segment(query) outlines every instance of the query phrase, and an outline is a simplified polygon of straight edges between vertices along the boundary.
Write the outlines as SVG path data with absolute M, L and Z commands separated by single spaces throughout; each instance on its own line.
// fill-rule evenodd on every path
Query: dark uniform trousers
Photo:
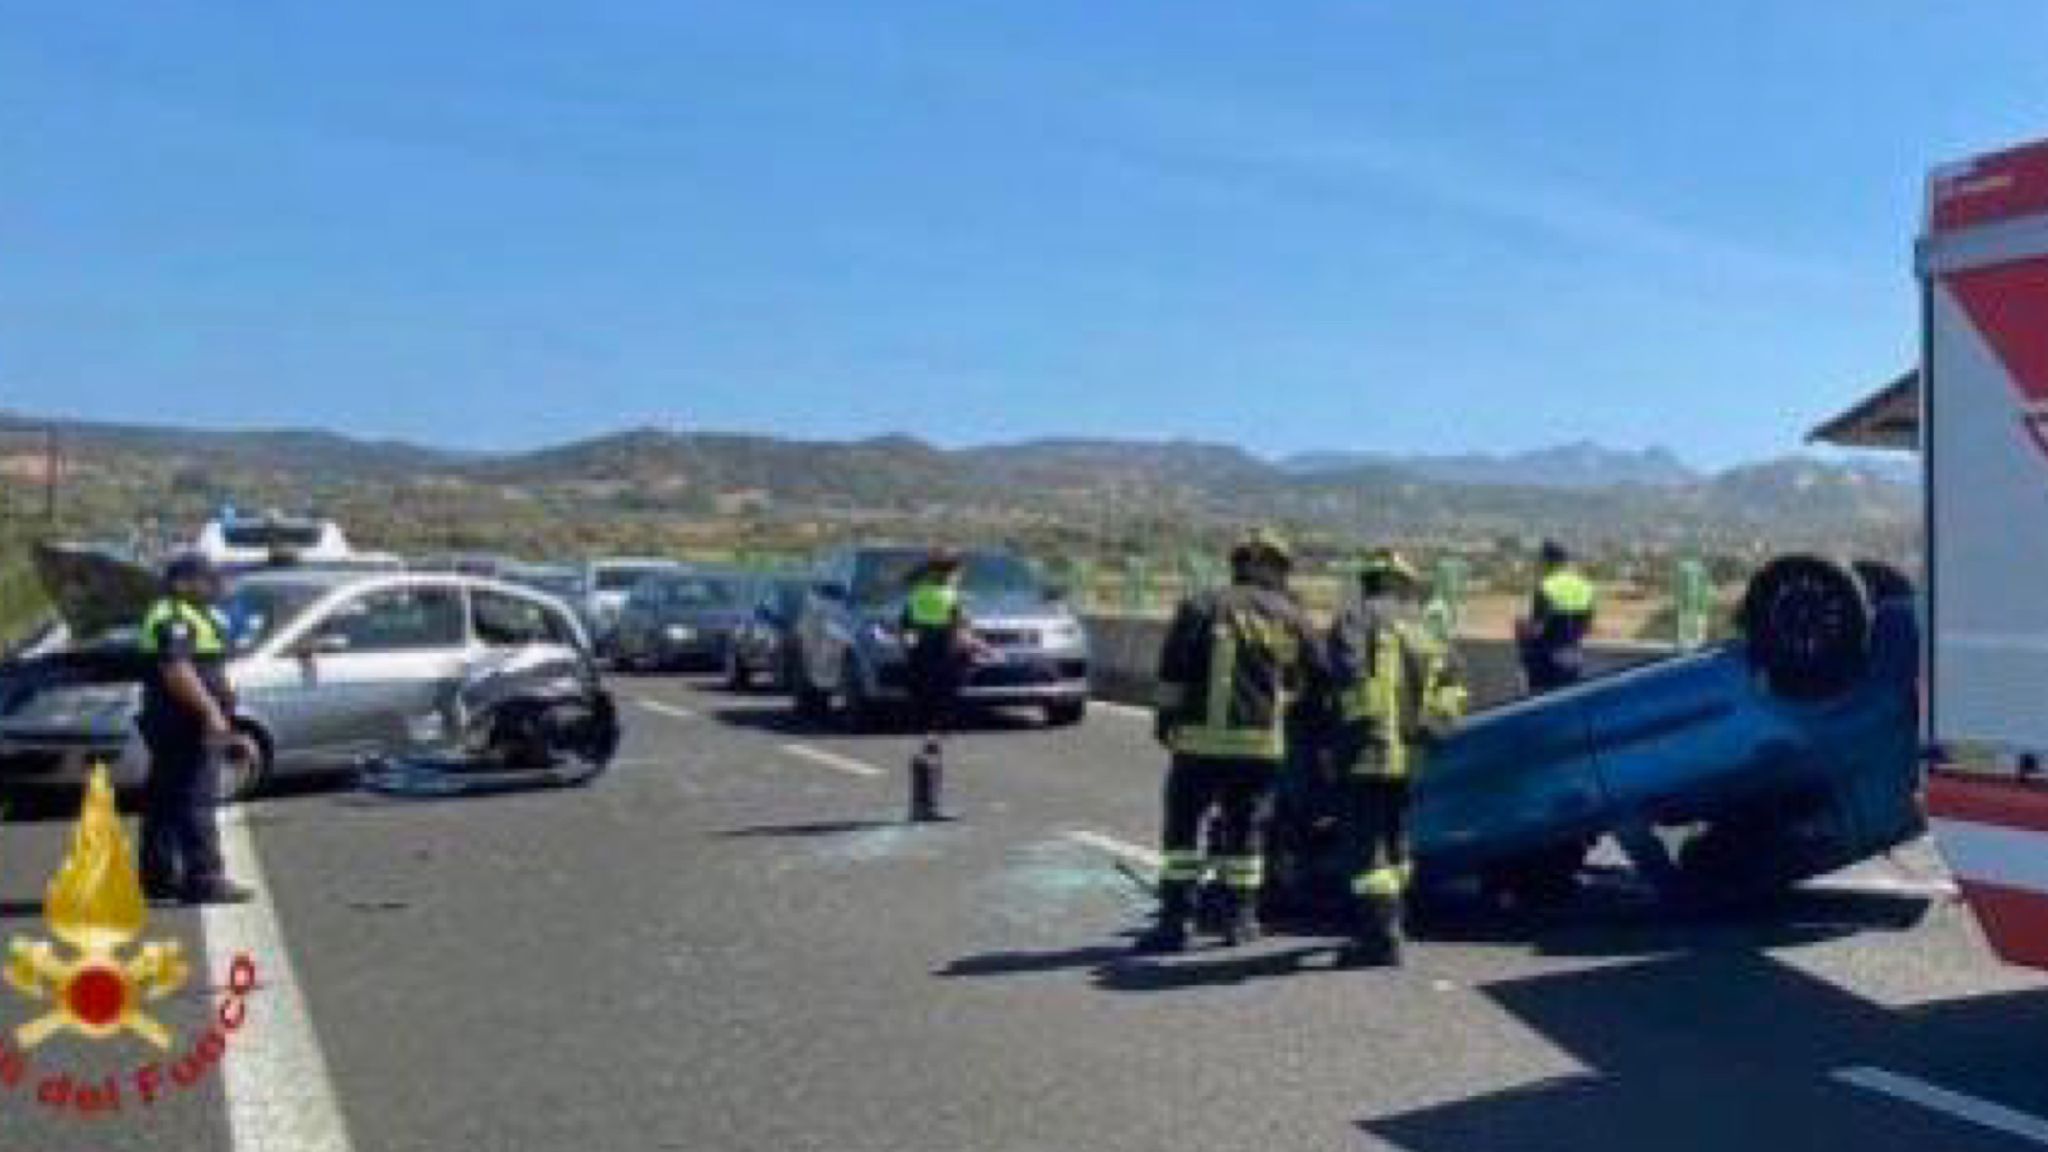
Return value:
M 1343 790 L 1347 821 L 1357 831 L 1357 864 L 1349 872 L 1362 888 L 1373 877 L 1385 877 L 1379 883 L 1391 886 L 1391 893 L 1380 893 L 1398 898 L 1406 889 L 1410 864 L 1410 829 L 1411 787 L 1408 779 L 1355 772 L 1348 775 Z
M 141 856 L 142 873 L 154 885 L 196 886 L 222 878 L 224 869 L 215 817 L 221 768 L 218 750 L 209 748 L 199 732 L 177 726 L 144 725 L 143 735 L 151 760 L 144 790 Z
M 1219 812 L 1218 852 L 1224 858 L 1251 858 L 1257 854 L 1256 831 L 1262 805 L 1272 790 L 1276 768 L 1270 761 L 1233 760 L 1177 755 L 1173 758 L 1165 783 L 1163 846 L 1168 853 L 1192 853 L 1201 850 L 1202 819 L 1213 808 Z

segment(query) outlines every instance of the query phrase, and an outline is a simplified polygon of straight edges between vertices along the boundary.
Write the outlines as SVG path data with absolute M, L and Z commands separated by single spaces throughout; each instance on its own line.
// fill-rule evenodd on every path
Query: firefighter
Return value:
M 1353 943 L 1345 951 L 1344 962 L 1356 965 L 1388 965 L 1400 963 L 1405 901 L 1413 877 L 1408 838 L 1412 783 L 1427 745 L 1465 710 L 1465 690 L 1461 665 L 1448 640 L 1428 626 L 1420 609 L 1423 580 L 1398 552 L 1382 548 L 1368 554 L 1360 573 L 1359 601 L 1341 612 L 1328 635 L 1328 656 L 1340 720 L 1332 745 L 1346 817 L 1354 837 L 1356 866 L 1351 875 L 1356 919 Z
M 1224 942 L 1235 945 L 1257 938 L 1257 899 L 1263 875 L 1255 824 L 1286 754 L 1289 702 L 1322 689 L 1326 682 L 1321 647 L 1304 613 L 1286 590 L 1292 554 L 1278 537 L 1257 531 L 1231 552 L 1232 582 L 1227 588 L 1191 596 L 1179 606 L 1161 649 L 1155 735 L 1173 754 L 1164 796 L 1163 858 L 1156 925 L 1137 942 L 1140 952 L 1178 952 L 1186 947 L 1199 884 L 1211 864 L 1217 869 L 1224 887 Z M 1217 813 L 1214 859 L 1207 859 L 1200 846 L 1202 822 L 1213 808 Z
M 1525 680 L 1530 693 L 1541 694 L 1579 682 L 1584 677 L 1584 642 L 1594 623 L 1596 587 L 1573 562 L 1570 554 L 1560 543 L 1546 540 L 1539 551 L 1539 580 L 1532 598 L 1530 615 L 1517 626 Z
M 952 724 L 959 689 L 974 648 L 971 628 L 961 603 L 960 584 L 963 562 L 957 550 L 937 547 L 911 576 L 901 621 L 908 666 L 908 684 L 916 723 L 923 733 L 922 744 L 910 761 L 910 821 L 929 822 L 950 819 L 941 802 L 944 774 L 942 737 Z
M 153 900 L 204 904 L 241 903 L 252 895 L 226 879 L 215 818 L 222 759 L 257 755 L 251 740 L 233 727 L 234 698 L 227 674 L 228 643 L 216 609 L 223 587 L 222 578 L 209 559 L 195 552 L 174 558 L 165 569 L 163 594 L 142 620 L 139 648 L 150 663 L 137 722 L 150 756 L 144 792 L 141 863 L 145 893 Z

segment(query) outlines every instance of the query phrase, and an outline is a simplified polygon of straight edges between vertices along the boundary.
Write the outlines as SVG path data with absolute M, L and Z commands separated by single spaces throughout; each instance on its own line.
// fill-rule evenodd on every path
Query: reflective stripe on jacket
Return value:
M 1169 746 L 1177 755 L 1278 763 L 1286 753 L 1286 716 L 1289 702 L 1323 681 L 1321 653 L 1301 609 L 1282 592 L 1248 585 L 1237 585 L 1185 601 L 1176 615 L 1161 653 L 1159 703 Z
M 1340 760 L 1355 774 L 1403 780 L 1414 767 L 1413 745 L 1426 730 L 1456 721 L 1466 710 L 1466 691 L 1455 651 L 1412 620 L 1399 606 L 1377 599 L 1343 615 L 1332 632 L 1332 663 L 1340 679 Z
M 174 619 L 186 625 L 193 634 L 193 654 L 200 657 L 217 657 L 225 655 L 227 648 L 221 627 L 211 612 L 174 597 L 168 597 L 154 602 L 142 621 L 138 646 L 145 655 L 157 655 L 162 645 L 159 634 L 163 625 Z

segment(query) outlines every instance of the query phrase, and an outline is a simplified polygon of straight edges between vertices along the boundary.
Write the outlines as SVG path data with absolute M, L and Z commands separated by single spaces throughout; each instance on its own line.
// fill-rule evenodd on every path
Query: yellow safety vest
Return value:
M 1545 577 L 1540 584 L 1540 590 L 1549 607 L 1554 611 L 1566 615 L 1588 615 L 1594 610 L 1596 598 L 1596 586 L 1576 569 L 1562 568 Z
M 1175 725 L 1170 743 L 1175 752 L 1198 757 L 1265 761 L 1277 764 L 1285 755 L 1284 721 L 1287 701 L 1283 678 L 1299 657 L 1299 646 L 1290 629 L 1249 612 L 1219 611 L 1211 623 L 1209 662 L 1202 718 L 1198 723 Z M 1241 654 L 1249 646 L 1257 646 L 1270 662 L 1274 694 L 1270 718 L 1264 723 L 1250 724 L 1231 718 Z
M 220 626 L 212 613 L 177 598 L 168 597 L 155 602 L 143 619 L 138 645 L 145 655 L 157 655 L 161 648 L 157 633 L 164 623 L 176 619 L 187 625 L 194 632 L 193 653 L 201 657 L 225 656 L 227 646 Z
M 1451 722 L 1463 716 L 1468 698 L 1464 685 L 1451 675 L 1447 647 L 1425 633 L 1399 622 L 1377 628 L 1372 637 L 1366 672 L 1345 696 L 1344 711 L 1346 721 L 1364 724 L 1379 744 L 1379 756 L 1362 756 L 1355 768 L 1362 774 L 1394 779 L 1405 779 L 1411 768 L 1409 732 L 1412 723 L 1424 720 Z M 1416 706 L 1422 715 L 1412 717 L 1409 705 L 1409 659 L 1419 655 L 1423 680 Z
M 960 600 L 958 586 L 950 581 L 923 580 L 913 586 L 908 596 L 908 620 L 913 629 L 949 629 L 954 623 Z

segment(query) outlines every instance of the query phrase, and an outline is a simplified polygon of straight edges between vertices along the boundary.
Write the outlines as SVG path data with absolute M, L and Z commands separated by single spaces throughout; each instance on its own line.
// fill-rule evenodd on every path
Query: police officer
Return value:
M 950 819 L 941 804 L 944 774 L 942 737 L 952 724 L 959 689 L 974 648 L 970 625 L 961 603 L 960 584 L 963 562 L 958 551 L 944 547 L 935 549 L 911 577 L 901 621 L 906 648 L 910 694 L 917 723 L 924 733 L 922 745 L 911 761 L 909 818 L 915 823 Z
M 1301 608 L 1286 592 L 1292 554 L 1278 537 L 1258 531 L 1239 544 L 1231 555 L 1232 583 L 1225 589 L 1194 595 L 1178 606 L 1161 652 L 1155 734 L 1173 755 L 1165 786 L 1162 866 L 1156 925 L 1137 942 L 1141 952 L 1174 952 L 1186 948 L 1199 883 L 1211 863 L 1219 870 L 1226 896 L 1224 941 L 1241 944 L 1257 937 L 1257 900 L 1263 877 L 1255 824 L 1286 752 L 1289 702 L 1325 687 L 1322 648 Z M 1212 808 L 1217 811 L 1216 859 L 1207 861 L 1200 846 L 1202 821 Z
M 1595 585 L 1574 565 L 1568 551 L 1555 541 L 1544 541 L 1539 552 L 1539 578 L 1528 616 L 1518 628 L 1525 681 L 1530 692 L 1539 694 L 1578 683 L 1584 676 L 1583 644 L 1593 625 L 1596 596 Z
M 233 728 L 234 699 L 226 671 L 228 652 L 223 628 L 215 609 L 224 588 L 221 576 L 205 556 L 195 553 L 173 558 L 164 572 L 164 595 L 150 608 L 141 625 L 140 650 L 149 661 L 138 724 L 151 758 L 145 785 L 141 862 L 145 892 L 151 899 L 200 904 L 240 903 L 252 893 L 227 881 L 214 817 L 222 758 L 255 756 L 253 743 Z
M 1461 665 L 1453 648 L 1427 625 L 1419 608 L 1423 581 L 1402 555 L 1388 548 L 1368 553 L 1360 573 L 1360 601 L 1341 612 L 1329 634 L 1329 660 L 1341 718 L 1332 745 L 1356 861 L 1352 882 L 1356 918 L 1353 944 L 1345 950 L 1344 962 L 1360 965 L 1399 964 L 1405 903 L 1412 876 L 1409 842 L 1411 784 L 1426 745 L 1465 709 L 1465 691 Z

